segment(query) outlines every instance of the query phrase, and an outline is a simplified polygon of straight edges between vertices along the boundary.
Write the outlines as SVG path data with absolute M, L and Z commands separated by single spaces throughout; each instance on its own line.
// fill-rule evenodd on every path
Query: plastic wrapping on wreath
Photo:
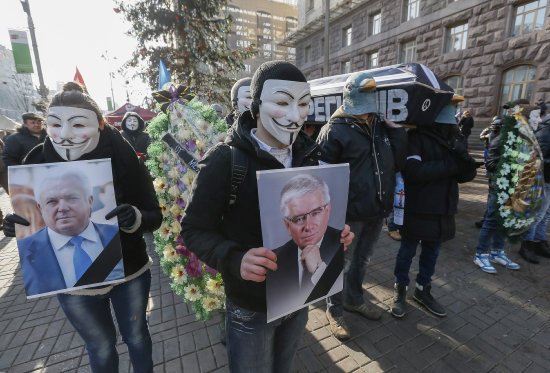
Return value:
M 501 157 L 496 170 L 492 177 L 492 183 L 496 197 L 496 207 L 498 228 L 501 234 L 513 242 L 519 240 L 522 234 L 532 226 L 545 196 L 543 162 L 542 153 L 532 129 L 519 112 L 513 116 L 504 117 L 501 133 Z
M 375 78 L 377 86 L 379 114 L 386 115 L 388 119 L 396 123 L 420 126 L 431 125 L 443 107 L 449 103 L 454 94 L 453 89 L 436 76 L 428 67 L 415 63 L 410 63 L 365 70 Z M 311 93 L 310 110 L 306 122 L 313 123 L 326 123 L 330 117 L 342 103 L 342 93 L 345 82 L 350 74 L 343 74 L 310 81 Z

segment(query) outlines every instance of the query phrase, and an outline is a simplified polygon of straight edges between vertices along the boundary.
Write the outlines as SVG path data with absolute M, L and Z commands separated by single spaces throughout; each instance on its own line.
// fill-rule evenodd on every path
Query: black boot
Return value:
M 415 300 L 421 304 L 432 313 L 438 316 L 443 317 L 447 314 L 443 306 L 436 301 L 431 294 L 431 284 L 423 285 L 423 290 L 420 290 L 417 286 L 414 293 L 413 298 Z
M 519 252 L 520 256 L 526 260 L 527 261 L 534 264 L 539 264 L 539 261 L 534 251 L 535 242 L 533 241 L 522 241 L 522 243 Z
M 395 284 L 394 296 L 393 303 L 391 311 L 392 315 L 398 318 L 405 316 L 407 306 L 406 302 L 407 286 L 405 285 Z
M 541 256 L 545 257 L 550 258 L 550 248 L 547 241 L 546 240 L 542 241 L 535 242 L 535 246 L 534 250 L 535 254 Z

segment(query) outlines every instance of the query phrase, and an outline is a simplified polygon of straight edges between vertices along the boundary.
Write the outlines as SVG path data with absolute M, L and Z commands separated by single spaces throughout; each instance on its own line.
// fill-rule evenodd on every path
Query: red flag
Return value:
M 87 87 L 86 86 L 82 77 L 78 69 L 79 68 L 76 68 L 76 72 L 73 80 L 74 82 L 78 82 L 79 83 L 85 87 Z

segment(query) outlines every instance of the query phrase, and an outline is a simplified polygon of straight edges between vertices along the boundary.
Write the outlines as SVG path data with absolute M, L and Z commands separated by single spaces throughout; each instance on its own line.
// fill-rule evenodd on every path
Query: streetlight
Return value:
M 109 71 L 110 85 L 112 98 L 113 104 L 113 108 L 116 109 L 116 105 L 113 88 L 112 78 L 114 73 L 110 71 Z M 109 66 L 109 70 L 111 68 L 110 60 L 107 49 L 101 56 L 104 60 L 106 60 Z M 113 58 L 116 59 L 116 57 Z

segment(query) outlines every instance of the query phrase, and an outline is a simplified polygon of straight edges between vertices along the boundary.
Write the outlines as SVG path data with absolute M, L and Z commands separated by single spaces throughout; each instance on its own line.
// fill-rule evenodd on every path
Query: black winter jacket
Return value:
M 408 131 L 408 157 L 403 174 L 405 185 L 405 213 L 402 231 L 403 236 L 409 239 L 443 242 L 454 237 L 455 231 L 454 215 L 456 214 L 459 194 L 458 183 L 472 180 L 476 174 L 476 165 L 474 160 L 468 155 L 464 146 L 457 147 L 454 141 L 464 141 L 456 138 L 458 133 L 451 134 L 455 139 L 446 140 L 429 128 L 421 128 Z
M 342 163 L 349 163 L 350 169 L 350 180 L 347 210 L 347 220 L 357 220 L 362 221 L 375 217 L 386 217 L 392 209 L 394 196 L 395 182 L 395 174 L 403 168 L 406 160 L 406 152 L 407 136 L 404 128 L 395 129 L 389 128 L 376 117 L 373 123 L 373 134 L 370 129 L 353 117 L 337 117 L 333 116 L 329 122 L 322 128 L 317 140 L 323 150 L 324 157 L 323 161 L 333 164 Z
M 256 121 L 251 116 L 250 112 L 246 112 L 241 115 L 224 142 L 210 149 L 199 164 L 200 170 L 193 183 L 191 196 L 186 207 L 182 221 L 182 237 L 185 244 L 202 261 L 222 274 L 227 297 L 239 307 L 258 312 L 266 312 L 266 283 L 243 280 L 240 274 L 240 267 L 243 256 L 249 249 L 263 246 L 257 185 L 256 170 L 283 169 L 283 165 L 267 152 L 262 150 L 250 134 L 251 129 L 256 127 Z M 321 155 L 320 148 L 301 131 L 292 147 L 292 167 L 317 165 Z M 238 148 L 244 152 L 248 158 L 248 168 L 244 179 L 238 191 L 236 200 L 230 209 L 228 208 L 231 182 L 231 146 Z
M 550 117 L 539 124 L 538 128 L 535 132 L 536 137 L 542 152 L 542 154 L 544 161 L 544 175 L 545 183 L 550 183 Z
M 83 160 L 111 158 L 115 194 L 117 205 L 127 203 L 138 208 L 142 215 L 140 228 L 135 233 L 127 233 L 121 230 L 120 235 L 125 275 L 127 277 L 137 272 L 149 262 L 149 258 L 146 249 L 143 233 L 153 231 L 159 228 L 162 220 L 162 213 L 155 193 L 150 175 L 143 162 L 135 153 L 129 144 L 123 139 L 118 130 L 108 124 L 102 129 L 98 145 L 92 152 L 83 155 L 77 160 Z M 45 142 L 31 151 L 24 160 L 24 164 L 33 164 L 59 162 L 65 162 L 55 150 L 49 138 L 46 138 Z
M 17 128 L 16 132 L 6 137 L 4 141 L 5 144 L 2 152 L 2 156 L 5 167 L 22 164 L 23 160 L 27 153 L 37 145 L 43 143 L 47 135 L 45 130 L 43 129 L 39 137 L 34 136 L 27 127 L 22 126 Z
M 147 156 L 147 149 L 151 143 L 151 140 L 149 134 L 143 131 L 132 131 L 124 130 L 120 132 L 124 138 L 128 141 L 133 148 L 134 148 L 135 152 L 138 152 Z

